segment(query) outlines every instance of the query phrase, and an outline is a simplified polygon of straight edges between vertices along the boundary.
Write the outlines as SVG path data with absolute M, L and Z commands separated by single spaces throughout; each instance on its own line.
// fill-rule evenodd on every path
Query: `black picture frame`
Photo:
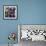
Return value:
M 3 5 L 3 18 L 4 20 L 17 20 L 18 19 L 18 5 Z M 10 15 L 12 15 L 11 17 Z M 8 9 L 6 10 L 6 9 Z M 11 9 L 9 10 L 9 9 Z M 10 10 L 12 10 L 10 11 Z M 8 15 L 6 16 L 6 15 Z M 6 12 L 7 11 L 7 12 Z M 9 11 L 9 12 L 8 12 Z M 6 14 L 7 13 L 7 14 Z M 8 13 L 9 13 L 9 14 Z M 10 14 L 11 13 L 11 14 Z M 9 14 L 10 14 L 10 15 Z M 13 16 L 14 15 L 14 16 Z

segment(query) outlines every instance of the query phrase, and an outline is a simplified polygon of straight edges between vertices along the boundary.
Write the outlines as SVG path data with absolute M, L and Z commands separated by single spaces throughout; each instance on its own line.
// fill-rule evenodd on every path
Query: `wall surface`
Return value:
M 16 36 L 18 34 L 17 25 L 19 22 L 19 17 L 18 20 L 4 20 L 3 17 L 3 5 L 18 5 L 18 0 L 0 0 L 0 44 L 7 44 L 9 42 L 8 38 L 8 34 L 11 32 L 16 32 Z M 19 41 L 17 39 L 19 38 L 17 38 L 15 42 L 17 43 Z
M 8 42 L 8 41 L 7 37 L 10 32 L 16 32 L 17 33 L 18 32 L 17 28 L 17 24 L 46 24 L 46 0 L 0 0 L 0 44 L 7 44 Z M 18 20 L 4 20 L 3 17 L 3 5 L 18 5 Z M 17 43 L 17 38 L 16 41 Z
M 21 24 L 46 24 L 46 0 L 21 0 L 20 4 L 21 6 L 21 11 L 20 9 L 21 13 L 20 18 L 21 16 L 20 20 Z

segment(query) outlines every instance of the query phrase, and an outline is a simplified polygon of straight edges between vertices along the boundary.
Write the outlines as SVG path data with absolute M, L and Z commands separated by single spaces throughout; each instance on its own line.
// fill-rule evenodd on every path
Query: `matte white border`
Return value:
M 18 43 L 20 43 L 20 25 L 18 25 Z

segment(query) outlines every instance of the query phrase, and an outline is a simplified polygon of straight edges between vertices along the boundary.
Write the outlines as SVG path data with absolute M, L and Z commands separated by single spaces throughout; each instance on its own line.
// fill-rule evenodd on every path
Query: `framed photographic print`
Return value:
M 17 6 L 15 5 L 4 5 L 3 8 L 4 12 L 3 10 L 4 15 L 3 18 L 6 19 L 14 19 L 12 20 L 17 19 Z
M 25 40 L 38 41 L 46 41 L 46 25 L 44 24 L 19 24 L 18 27 L 18 34 L 19 42 L 23 40 L 24 41 Z

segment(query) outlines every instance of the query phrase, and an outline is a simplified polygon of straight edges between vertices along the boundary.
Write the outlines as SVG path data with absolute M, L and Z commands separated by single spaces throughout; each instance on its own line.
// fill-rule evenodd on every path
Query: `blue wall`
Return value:
M 17 33 L 18 32 L 17 27 L 18 24 L 46 24 L 46 0 L 1 0 L 0 3 L 0 45 L 1 43 L 5 44 L 6 43 L 7 45 L 8 41 L 7 37 L 10 32 L 16 32 Z M 3 20 L 3 5 L 18 5 L 18 20 Z M 17 43 L 17 38 L 16 41 Z
M 17 5 L 18 3 L 18 1 L 16 0 L 0 0 L 0 44 L 5 44 L 6 42 L 6 45 L 9 41 L 8 40 L 8 34 L 11 32 L 16 32 L 16 34 L 18 34 L 17 25 L 19 22 L 19 17 L 18 20 L 3 20 L 3 5 Z M 18 43 L 17 38 L 15 42 L 17 43 L 17 41 Z
M 20 22 L 26 24 L 46 24 L 46 0 L 22 0 L 20 6 L 21 4 L 21 17 L 20 15 L 21 19 L 20 17 Z

